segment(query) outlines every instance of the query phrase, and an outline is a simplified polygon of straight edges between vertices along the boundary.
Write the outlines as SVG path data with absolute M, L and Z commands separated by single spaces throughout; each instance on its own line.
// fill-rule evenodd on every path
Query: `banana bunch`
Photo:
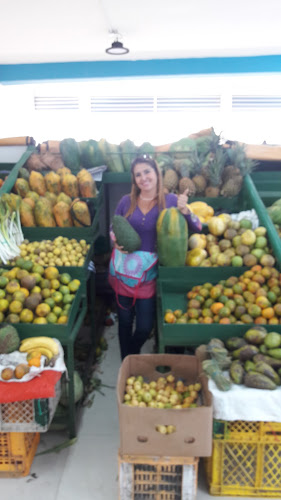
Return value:
M 55 357 L 57 357 L 59 353 L 59 348 L 58 344 L 54 339 L 47 337 L 42 336 L 40 337 L 32 337 L 22 340 L 19 350 L 21 352 L 25 352 L 28 354 L 34 352 L 39 352 L 43 355 L 46 356 L 49 361 Z

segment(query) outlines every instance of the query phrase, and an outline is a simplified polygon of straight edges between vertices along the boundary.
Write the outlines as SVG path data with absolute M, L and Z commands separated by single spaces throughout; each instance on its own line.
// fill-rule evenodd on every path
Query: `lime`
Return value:
M 81 283 L 80 282 L 78 279 L 75 279 L 71 281 L 68 285 L 70 292 L 76 292 L 78 289 Z
M 71 304 L 75 296 L 76 295 L 70 294 L 65 294 L 63 297 L 63 303 L 66 304 Z
M 5 298 L 6 294 L 4 290 L 2 289 L 0 289 L 0 299 L 1 299 Z
M 60 278 L 60 282 L 65 285 L 69 284 L 71 281 L 71 277 L 68 273 L 64 273 L 62 274 L 61 274 Z
M 6 299 L 0 299 L 0 312 L 4 312 L 8 309 L 9 305 L 9 301 Z
M 59 289 L 59 290 L 63 295 L 68 294 L 69 294 L 69 290 L 68 286 L 64 285 L 61 285 Z
M 57 306 L 54 307 L 52 312 L 58 317 L 62 314 L 63 311 L 61 307 Z
M 57 305 L 59 303 L 62 302 L 63 298 L 63 294 L 61 292 L 57 291 L 56 291 L 52 293 L 52 297 Z
M 47 324 L 47 321 L 45 317 L 36 317 L 33 322 L 35 324 Z
M 3 276 L 0 276 L 0 288 L 5 288 L 8 283 L 8 281 L 9 281 L 7 277 Z
M 51 282 L 51 288 L 56 290 L 60 288 L 60 281 L 57 279 L 52 279 Z
M 57 316 L 52 312 L 50 312 L 46 317 L 48 323 L 57 323 Z
M 47 298 L 44 300 L 44 304 L 45 303 L 49 305 L 51 309 L 53 309 L 55 305 L 55 302 L 53 298 L 51 297 Z
M 21 267 L 23 269 L 28 271 L 32 271 L 31 270 L 33 267 L 33 262 L 30 260 L 24 260 L 24 262 Z

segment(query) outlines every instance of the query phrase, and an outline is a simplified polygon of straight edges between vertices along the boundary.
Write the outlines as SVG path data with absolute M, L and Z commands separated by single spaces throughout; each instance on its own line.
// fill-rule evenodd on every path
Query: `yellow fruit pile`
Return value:
M 20 256 L 42 266 L 84 266 L 85 257 L 89 251 L 90 245 L 86 241 L 82 239 L 79 241 L 75 239 L 71 239 L 61 236 L 60 236 L 52 240 L 46 240 L 29 242 L 27 239 L 20 245 Z M 16 263 L 16 258 L 8 264 L 15 265 Z

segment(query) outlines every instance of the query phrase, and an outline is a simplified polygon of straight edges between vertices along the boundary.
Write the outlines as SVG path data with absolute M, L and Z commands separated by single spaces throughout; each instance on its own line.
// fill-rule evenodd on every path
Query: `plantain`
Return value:
M 52 357 L 58 355 L 59 353 L 59 347 L 57 342 L 53 339 L 48 337 L 42 337 L 33 337 L 25 339 L 21 342 L 20 349 L 19 347 L 20 352 L 26 352 L 32 350 L 38 350 L 38 348 L 45 348 L 51 351 L 52 353 Z

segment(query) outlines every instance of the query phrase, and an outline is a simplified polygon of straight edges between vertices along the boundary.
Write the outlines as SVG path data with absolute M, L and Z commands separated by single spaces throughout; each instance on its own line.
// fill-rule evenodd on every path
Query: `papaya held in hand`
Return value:
M 112 227 L 118 246 L 123 247 L 123 251 L 131 253 L 140 249 L 141 244 L 141 240 L 138 234 L 126 218 L 120 215 L 114 215 L 112 225 Z

